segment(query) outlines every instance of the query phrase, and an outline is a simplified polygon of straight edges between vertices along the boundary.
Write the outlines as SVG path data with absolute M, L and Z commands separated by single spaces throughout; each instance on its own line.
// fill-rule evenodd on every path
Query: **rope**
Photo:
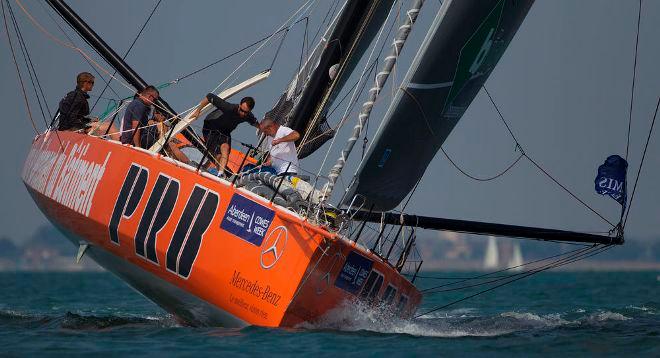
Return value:
M 415 0 L 412 4 L 407 12 L 408 16 L 405 22 L 398 29 L 398 31 L 391 45 L 391 49 L 389 53 L 385 58 L 381 71 L 377 73 L 375 82 L 373 86 L 369 91 L 368 99 L 364 102 L 356 124 L 347 142 L 335 164 L 331 169 L 329 175 L 329 180 L 324 190 L 326 198 L 331 196 L 333 188 L 345 165 L 347 159 L 351 152 L 363 129 L 364 125 L 370 116 L 375 102 L 386 82 L 398 58 L 400 52 L 407 39 L 413 24 L 417 18 L 419 11 L 425 0 Z
M 122 58 L 124 61 L 134 46 L 146 27 L 152 17 L 159 6 L 162 0 L 158 0 L 156 4 L 143 24 L 138 33 L 133 40 L 127 51 L 125 53 Z M 103 96 L 108 87 L 110 82 L 106 82 L 106 84 L 104 88 L 99 96 Z M 93 105 L 90 111 L 93 111 L 100 99 L 98 98 Z M 113 76 L 117 74 L 117 70 L 113 71 Z
M 577 258 L 570 261 L 559 262 L 555 265 L 550 266 L 541 268 L 530 272 L 526 274 L 511 280 L 505 282 L 490 288 L 483 290 L 471 295 L 462 298 L 449 303 L 442 306 L 437 307 L 427 311 L 421 314 L 416 315 L 415 318 L 418 318 L 428 314 L 448 307 L 485 293 L 514 282 L 535 274 L 554 268 L 558 267 L 591 257 L 598 254 L 610 249 L 613 245 L 607 245 L 603 248 L 597 247 L 596 246 L 597 250 L 593 250 L 587 254 Z
M 204 66 L 189 73 L 182 75 L 171 81 L 171 82 L 176 83 L 187 78 L 192 76 L 228 59 L 245 51 L 250 48 L 255 46 L 260 43 L 270 38 L 274 35 L 276 35 L 284 31 L 290 31 L 291 27 L 302 21 L 306 21 L 309 17 L 305 17 L 295 22 L 290 26 L 286 28 L 279 30 L 272 34 L 266 36 L 246 46 L 227 55 Z
M 9 32 L 5 11 L 4 2 L 0 2 L 2 6 L 4 25 L 6 32 L 12 55 L 13 61 L 15 65 L 22 91 L 25 103 L 29 118 L 34 130 L 38 136 L 39 132 L 32 116 L 31 110 L 29 105 L 29 101 L 27 95 L 24 85 L 22 77 L 18 63 L 16 59 L 15 53 Z
M 371 72 L 375 67 L 377 60 L 372 63 L 371 66 L 368 65 L 373 57 L 376 47 L 382 36 L 385 26 L 383 25 L 379 31 L 379 32 L 374 43 L 375 44 L 370 53 L 366 63 L 356 83 L 356 87 L 348 92 L 346 93 L 352 93 L 351 98 L 342 118 L 334 131 L 338 131 L 347 121 L 349 113 L 357 102 L 359 97 L 366 86 L 367 81 L 364 81 L 362 88 L 358 95 L 357 86 L 365 77 L 369 77 Z M 334 145 L 337 137 L 333 136 L 327 151 L 317 173 L 317 177 L 320 176 L 329 156 L 331 150 Z M 392 6 L 389 11 L 387 16 L 383 24 L 388 22 L 394 8 L 394 6 Z M 382 45 L 376 58 L 379 59 L 382 52 L 387 41 L 383 41 Z M 396 22 L 393 21 L 385 38 L 389 38 L 391 32 Z M 339 107 L 339 103 L 328 115 L 330 115 Z M 341 102 L 343 102 L 343 97 Z
M 285 29 L 284 33 L 273 58 L 269 67 L 268 66 L 268 70 L 272 70 L 277 59 L 283 44 L 289 32 L 290 27 Z
M 643 0 L 639 0 L 638 15 L 637 21 L 636 38 L 634 55 L 634 59 L 633 74 L 631 88 L 631 94 L 629 112 L 629 118 L 627 134 L 627 138 L 625 156 L 626 162 L 628 159 L 630 140 L 631 126 L 633 109 L 634 95 L 635 84 L 636 76 L 637 60 L 638 50 L 639 37 L 641 17 L 642 1 Z
M 43 108 L 41 99 L 37 90 L 37 86 L 35 83 L 35 78 L 38 84 L 39 83 L 38 78 L 25 43 L 21 32 L 13 12 L 11 5 L 8 0 L 6 0 L 7 5 L 12 22 L 18 41 L 29 76 L 40 111 L 46 128 L 48 127 L 48 122 Z M 50 118 L 50 112 L 48 109 L 49 116 Z M 41 88 L 40 84 L 38 88 Z M 45 96 L 44 101 L 45 103 Z
M 330 117 L 343 103 L 349 95 L 351 95 L 357 86 L 361 81 L 359 78 L 349 89 L 335 105 L 334 104 L 325 117 Z M 369 66 L 367 75 L 369 77 L 375 66 L 378 62 L 378 58 L 372 62 Z M 363 91 L 366 86 L 367 82 L 363 82 L 361 88 L 358 93 L 358 97 Z M 357 102 L 357 100 L 355 100 L 349 105 L 351 109 Z M 339 126 L 336 127 L 339 129 Z
M 446 151 L 441 144 L 440 149 L 445 156 L 452 165 L 456 169 L 462 174 L 471 179 L 478 181 L 484 182 L 494 180 L 504 175 L 517 164 L 524 155 L 524 153 L 521 149 L 521 154 L 508 166 L 502 171 L 492 176 L 483 178 L 478 177 L 470 174 L 459 166 L 451 157 Z M 430 133 L 435 136 L 433 131 L 431 129 L 430 123 L 421 104 L 413 94 L 405 88 L 401 87 L 400 89 L 414 101 L 423 118 L 427 124 L 429 128 Z M 516 148 L 520 148 L 519 144 L 516 139 Z M 510 129 L 507 124 L 507 128 L 511 134 L 513 137 L 513 135 Z
M 550 256 L 540 259 L 524 263 L 516 266 L 508 267 L 504 269 L 499 270 L 469 278 L 459 278 L 459 281 L 454 282 L 435 286 L 427 288 L 420 291 L 423 293 L 430 292 L 434 291 L 438 289 L 456 285 L 467 281 L 474 280 L 481 280 L 495 278 L 508 278 L 513 277 L 520 274 L 493 276 L 492 275 L 508 271 L 538 263 L 552 259 L 583 252 L 588 249 L 592 248 L 594 245 L 589 245 L 585 248 L 579 248 L 562 253 Z
M 93 68 L 96 67 L 106 74 L 112 79 L 116 81 L 126 88 L 132 93 L 136 93 L 135 89 L 116 77 L 108 70 L 95 61 L 83 50 L 71 43 L 68 43 L 58 38 L 46 30 L 27 10 L 23 5 L 20 0 L 16 0 L 17 3 L 22 10 L 37 29 L 45 35 L 49 39 L 62 46 L 73 50 L 81 54 Z M 165 108 L 154 103 L 154 107 L 161 109 L 164 113 L 170 112 Z M 182 114 L 188 112 L 196 108 L 196 105 L 181 113 Z M 214 91 L 223 84 L 222 83 L 213 90 Z M 172 117 L 173 119 L 176 115 Z
M 71 43 L 75 45 L 73 40 L 60 25 L 50 13 L 48 9 L 44 5 L 41 1 L 37 3 L 39 3 L 43 10 L 62 33 Z M 84 56 L 81 57 L 86 61 L 91 68 L 104 83 L 107 84 L 110 89 L 115 95 L 118 99 L 121 96 L 115 91 L 113 87 L 109 85 L 110 80 L 106 80 L 91 62 Z
M 564 185 L 556 179 L 546 170 L 542 167 L 525 152 L 521 145 L 508 124 L 504 118 L 499 108 L 495 102 L 491 95 L 484 85 L 482 87 L 495 108 L 497 112 L 499 117 L 509 132 L 513 140 L 515 141 L 516 147 L 520 149 L 522 155 L 527 159 L 535 166 L 544 174 L 553 181 L 561 188 L 575 199 L 585 207 L 599 217 L 604 221 L 613 227 L 617 226 L 614 224 L 581 199 Z
M 27 54 L 27 58 L 30 64 L 30 69 L 31 67 L 33 73 L 42 99 L 50 118 L 52 115 L 41 84 L 37 75 L 37 72 L 33 63 L 25 41 L 23 37 L 14 14 L 13 9 L 10 4 L 9 0 L 7 0 L 7 4 L 18 35 L 21 43 L 25 49 L 25 53 Z
M 273 37 L 284 28 L 287 23 L 288 23 L 304 9 L 309 8 L 308 4 L 309 5 L 312 0 L 308 0 L 292 15 L 273 33 L 255 50 L 238 66 L 215 87 L 211 92 L 215 92 L 228 80 L 239 70 L 248 62 L 252 59 L 253 56 L 257 53 L 267 44 L 268 44 Z M 299 19 L 293 22 L 297 22 Z
M 623 223 L 622 228 L 625 228 L 635 194 L 638 182 L 643 165 L 654 126 L 657 117 L 658 109 L 660 105 L 660 98 L 659 96 L 655 111 L 651 124 L 647 138 L 644 148 L 640 164 L 637 173 L 630 200 L 628 204 L 627 211 Z
M 617 226 L 614 224 L 594 209 L 576 195 L 570 191 L 567 187 L 562 184 L 556 179 L 547 171 L 543 168 L 535 161 L 532 158 L 525 154 L 525 157 L 544 174 L 575 199 L 588 209 L 599 217 L 604 221 L 613 227 Z
M 20 0 L 16 0 L 16 2 L 29 19 L 37 28 L 41 32 L 47 37 L 51 40 L 60 45 L 75 51 L 79 53 L 100 70 L 129 90 L 134 93 L 135 93 L 134 89 L 129 85 L 125 83 L 111 74 L 108 70 L 92 59 L 90 55 L 80 48 L 70 43 L 68 43 L 58 38 L 49 32 L 29 13 Z
M 310 17 L 305 17 L 305 25 L 301 50 L 300 54 L 298 67 L 296 73 L 296 74 L 300 74 L 302 70 L 303 66 L 303 60 L 308 57 L 308 51 L 309 53 L 308 44 L 308 31 L 309 23 L 308 18 Z M 293 93 L 298 93 L 299 86 L 301 87 L 303 86 L 302 81 L 296 80 L 294 89 Z M 299 75 L 294 76 L 297 78 Z
M 335 0 L 333 4 L 329 7 L 319 27 L 316 32 L 312 38 L 311 43 L 315 43 L 318 36 L 322 28 L 326 25 L 326 21 L 330 20 L 329 21 L 327 25 L 328 26 L 329 26 L 337 10 L 339 2 L 339 0 Z M 329 15 L 332 14 L 331 16 Z

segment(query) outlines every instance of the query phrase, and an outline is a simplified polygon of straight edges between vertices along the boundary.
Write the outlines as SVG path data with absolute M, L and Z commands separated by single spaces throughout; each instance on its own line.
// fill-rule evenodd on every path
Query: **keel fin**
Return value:
M 89 244 L 83 241 L 82 240 L 79 244 L 78 252 L 76 258 L 76 262 L 78 265 L 81 261 L 86 251 L 89 246 Z

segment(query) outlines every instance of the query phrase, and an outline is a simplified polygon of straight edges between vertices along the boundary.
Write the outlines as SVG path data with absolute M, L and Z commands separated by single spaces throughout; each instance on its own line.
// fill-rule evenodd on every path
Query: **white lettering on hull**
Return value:
M 24 181 L 29 187 L 63 205 L 85 216 L 89 216 L 95 193 L 99 183 L 103 177 L 111 152 L 108 152 L 103 163 L 97 163 L 84 159 L 91 145 L 84 142 L 73 144 L 69 151 L 70 143 L 65 143 L 63 151 L 54 151 L 48 150 L 51 139 L 46 139 L 40 147 L 33 146 L 27 158 L 22 174 Z

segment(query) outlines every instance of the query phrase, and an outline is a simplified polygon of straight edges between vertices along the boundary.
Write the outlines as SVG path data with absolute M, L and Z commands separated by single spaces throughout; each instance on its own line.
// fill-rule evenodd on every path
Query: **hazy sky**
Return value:
M 615 201 L 595 194 L 592 184 L 598 167 L 610 153 L 624 156 L 638 3 L 632 0 L 538 0 L 486 85 L 528 154 L 602 214 L 616 222 L 619 209 Z M 301 1 L 184 1 L 164 0 L 126 61 L 148 81 L 157 85 L 177 78 L 273 32 L 305 2 Z M 459 174 L 440 153 L 429 167 L 408 209 L 410 213 L 599 232 L 608 227 L 524 160 L 504 177 L 488 183 L 475 182 Z M 29 123 L 3 27 L 0 48 L 0 69 L 2 73 L 2 105 L 6 133 L 2 142 L 0 233 L 21 241 L 47 222 L 27 193 L 18 176 L 34 133 Z M 445 148 L 460 166 L 477 176 L 490 176 L 508 165 L 515 156 L 513 143 L 487 98 L 481 92 L 445 143 Z M 660 0 L 645 0 L 643 6 L 631 141 L 629 177 L 631 190 L 660 88 L 660 50 L 657 40 L 660 36 Z M 62 96 L 75 87 L 75 75 L 90 68 L 77 53 L 54 43 L 30 24 L 15 2 L 11 1 L 52 111 Z M 70 5 L 119 53 L 123 55 L 156 1 L 70 1 Z M 660 146 L 657 135 L 652 138 L 627 228 L 628 238 L 660 238 L 658 197 Z M 300 24 L 289 33 L 270 79 L 245 92 L 258 100 L 255 112 L 259 118 L 273 106 L 298 64 L 304 27 Z M 223 80 L 250 52 L 245 53 L 162 91 L 161 95 L 177 110 L 189 108 Z M 401 57 L 393 81 L 398 86 L 440 5 L 438 0 L 427 0 Z M 255 56 L 233 79 L 243 80 L 268 67 L 278 44 L 277 40 Z M 21 0 L 34 17 L 52 34 L 65 38 L 48 15 L 54 13 L 36 0 Z M 369 131 L 373 134 L 392 96 L 390 86 L 372 114 Z M 313 35 L 332 1 L 321 1 L 311 15 L 309 32 Z M 354 122 L 349 122 L 329 155 L 328 167 L 333 164 Z M 328 146 L 302 162 L 304 169 L 317 171 Z M 246 126 L 236 132 L 235 139 L 253 142 L 254 132 Z M 43 131 L 43 121 L 29 86 L 34 119 Z M 361 151 L 357 148 L 343 180 L 349 180 Z M 131 93 L 116 82 L 113 87 L 121 96 Z M 346 106 L 342 106 L 329 121 L 334 125 Z M 103 81 L 97 80 L 92 96 L 100 93 Z M 108 101 L 102 101 L 93 113 L 99 115 Z M 82 48 L 82 41 L 66 29 Z M 103 97 L 116 97 L 109 90 Z

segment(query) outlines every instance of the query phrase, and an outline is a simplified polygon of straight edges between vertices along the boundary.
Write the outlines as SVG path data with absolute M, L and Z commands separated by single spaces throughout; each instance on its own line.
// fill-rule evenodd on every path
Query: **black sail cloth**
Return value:
M 445 0 L 442 6 L 389 109 L 346 195 L 344 204 L 348 204 L 355 195 L 360 195 L 366 199 L 364 207 L 373 207 L 374 212 L 390 210 L 397 206 L 414 187 L 445 140 L 471 103 L 509 44 L 533 3 L 533 0 Z

